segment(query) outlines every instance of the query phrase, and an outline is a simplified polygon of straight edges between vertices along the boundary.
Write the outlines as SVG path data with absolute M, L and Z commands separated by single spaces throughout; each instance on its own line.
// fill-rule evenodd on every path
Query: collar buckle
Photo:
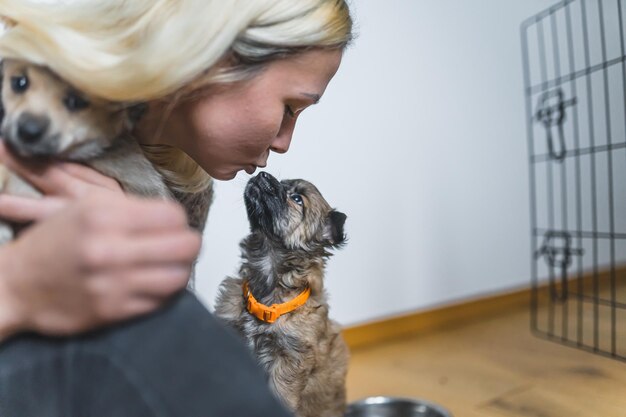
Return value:
M 263 313 L 263 318 L 262 320 L 269 323 L 272 323 L 276 321 L 278 317 L 277 312 L 273 310 L 264 310 Z

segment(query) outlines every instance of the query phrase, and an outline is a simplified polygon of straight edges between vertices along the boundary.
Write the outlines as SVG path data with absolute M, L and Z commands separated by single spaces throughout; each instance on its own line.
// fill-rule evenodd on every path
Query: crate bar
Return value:
M 608 68 L 614 65 L 623 64 L 626 60 L 626 56 L 615 58 L 602 63 L 591 66 L 587 68 L 572 72 L 555 79 L 546 81 L 536 85 L 527 87 L 531 94 L 535 94 L 556 86 L 561 85 L 568 81 L 572 81 L 577 79 Z
M 622 13 L 621 0 L 617 0 L 618 11 L 619 21 L 620 45 L 620 49 L 622 57 L 623 58 L 626 58 L 626 53 L 624 41 L 623 15 Z M 622 84 L 623 90 L 626 90 L 626 60 L 622 59 Z M 624 109 L 626 112 L 626 91 L 623 91 Z M 626 116 L 625 119 L 625 133 L 626 131 Z
M 566 232 L 573 236 L 584 238 L 603 239 L 626 239 L 626 233 L 615 233 L 592 231 L 577 230 L 573 231 L 569 230 Z M 538 236 L 542 236 L 547 232 L 555 230 L 544 229 L 542 228 L 535 228 L 534 233 Z M 558 232 L 565 232 L 563 231 L 556 230 Z
M 569 304 L 568 299 L 568 291 L 567 270 L 567 266 L 561 268 L 562 302 L 561 338 L 567 341 L 568 331 L 568 308 Z M 559 44 L 559 40 L 557 30 L 556 9 L 550 15 L 550 20 L 553 48 L 554 69 L 556 77 L 559 78 L 561 73 L 561 68 Z M 562 160 L 557 162 L 561 168 L 561 226 L 563 230 L 567 230 L 567 185 L 566 181 L 567 175 L 566 163 Z M 567 148 L 562 150 L 567 154 Z
M 607 357 L 612 359 L 616 359 L 622 361 L 626 361 L 626 356 L 620 355 L 619 354 L 613 355 L 611 353 L 600 350 L 592 346 L 584 345 L 586 344 L 579 345 L 571 341 L 567 340 L 560 343 L 566 346 L 586 351 L 592 353 Z M 554 340 L 554 335 L 540 331 L 534 333 L 548 340 Z
M 537 23 L 539 21 L 548 16 L 559 9 L 577 0 L 563 0 L 563 1 L 552 6 L 523 21 L 521 25 L 523 31 L 530 26 Z M 526 86 L 530 85 L 530 81 Z
M 531 308 L 531 331 L 537 331 L 538 327 L 538 320 L 537 316 L 538 310 L 538 278 L 537 263 L 534 255 L 537 251 L 536 237 L 531 235 L 531 280 L 532 282 L 530 308 Z M 534 118 L 532 110 L 532 98 L 530 94 L 526 92 L 525 97 L 527 142 L 528 156 L 530 162 L 534 154 L 534 141 L 533 122 Z M 530 85 L 529 51 L 528 48 L 528 26 L 523 24 L 521 27 L 521 35 L 523 62 L 523 73 L 525 86 Z M 531 162 L 529 172 L 529 185 L 530 190 L 529 201 L 531 221 L 531 228 L 536 227 L 536 183 L 534 166 Z
M 566 153 L 565 158 L 591 154 L 593 153 L 610 152 L 617 149 L 622 149 L 626 148 L 626 142 L 622 143 L 613 143 L 609 145 L 602 145 L 591 147 L 571 150 Z M 540 154 L 531 159 L 531 163 L 539 163 L 551 160 L 552 156 L 549 154 Z
M 612 355 L 616 355 L 616 310 L 615 304 L 616 300 L 615 265 L 615 242 L 612 237 L 610 240 L 610 277 L 611 299 L 613 302 L 611 309 L 611 351 Z M 607 152 L 607 170 L 609 194 L 609 229 L 612 236 L 615 232 L 614 207 L 614 198 L 613 193 L 614 189 L 613 178 L 613 167 L 612 152 Z M 605 117 L 607 140 L 609 147 L 612 143 L 610 104 L 610 95 L 608 79 L 608 71 L 605 66 L 603 72 L 605 107 Z M 598 2 L 600 26 L 602 61 L 606 62 L 607 58 L 605 26 L 604 21 L 604 10 L 602 4 L 602 0 Z
M 578 255 L 577 260 L 578 264 L 577 285 L 578 290 L 577 297 L 577 344 L 582 346 L 584 333 L 583 322 L 583 300 L 582 296 L 583 290 L 583 257 Z M 578 230 L 582 230 L 582 195 L 580 159 L 580 155 L 577 151 L 574 156 L 575 157 L 576 187 L 576 224 Z M 565 10 L 568 50 L 570 72 L 574 71 L 575 65 L 573 39 L 573 32 L 571 22 L 571 2 L 564 5 Z M 574 138 L 575 151 L 580 150 L 579 122 L 578 117 L 578 106 L 572 106 Z M 577 88 L 575 79 L 570 80 L 571 85 L 572 97 L 577 97 Z M 582 236 L 578 234 L 577 238 L 578 248 L 582 248 Z
M 604 306 L 613 308 L 613 307 L 621 309 L 626 309 L 626 303 L 619 302 L 610 300 L 599 299 L 598 301 L 600 304 Z M 582 294 L 575 292 L 571 292 L 570 294 L 581 298 L 583 301 L 588 302 L 592 302 L 594 301 L 594 297 L 583 294 Z
M 594 349 L 599 351 L 599 304 L 597 301 L 599 297 L 598 268 L 598 249 L 597 242 L 594 238 L 593 243 L 593 286 L 594 296 L 596 300 L 594 304 Z M 597 222 L 597 196 L 596 173 L 596 160 L 595 153 L 591 153 L 591 169 L 592 199 L 592 227 L 594 231 L 598 231 Z M 591 76 L 586 76 L 589 125 L 589 138 L 591 147 L 595 147 L 595 142 L 593 102 L 593 91 L 591 83 Z M 585 63 L 588 68 L 590 65 L 589 38 L 585 1 L 581 1 L 582 26 L 583 30 Z
M 549 229 L 553 229 L 555 221 L 554 217 L 554 183 L 553 166 L 549 162 L 545 164 L 548 187 L 547 186 L 548 222 Z M 544 20 L 542 19 L 537 22 L 538 45 L 539 49 L 541 76 L 542 81 L 547 80 L 547 68 L 545 47 L 544 26 L 543 28 Z M 555 306 L 552 299 L 548 304 L 548 328 L 550 333 L 554 335 L 555 319 Z M 549 280 L 550 296 L 553 296 L 556 287 L 555 280 L 554 265 L 548 265 L 549 273 Z

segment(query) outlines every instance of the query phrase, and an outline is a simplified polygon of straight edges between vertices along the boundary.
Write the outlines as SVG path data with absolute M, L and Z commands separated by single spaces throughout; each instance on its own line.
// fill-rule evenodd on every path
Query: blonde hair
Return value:
M 252 76 L 268 62 L 311 48 L 343 48 L 352 40 L 352 22 L 346 0 L 56 0 L 53 4 L 32 0 L 0 0 L 0 17 L 8 23 L 9 29 L 0 36 L 0 57 L 19 59 L 46 66 L 79 89 L 112 101 L 133 102 L 182 97 L 213 84 L 238 81 Z M 146 154 L 178 190 L 188 192 L 198 191 L 208 186 L 210 178 L 191 158 L 178 149 L 162 146 L 145 146 Z M 217 65 L 226 61 L 228 65 Z

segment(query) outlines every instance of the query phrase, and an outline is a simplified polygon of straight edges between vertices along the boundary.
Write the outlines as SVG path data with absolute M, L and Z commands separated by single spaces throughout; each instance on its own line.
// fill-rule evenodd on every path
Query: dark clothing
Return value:
M 23 335 L 10 339 L 0 346 L 0 417 L 259 417 L 289 417 L 270 392 L 264 376 L 241 341 L 213 317 L 192 293 L 184 292 L 163 309 L 151 315 L 100 331 L 77 337 L 56 339 L 33 335 Z

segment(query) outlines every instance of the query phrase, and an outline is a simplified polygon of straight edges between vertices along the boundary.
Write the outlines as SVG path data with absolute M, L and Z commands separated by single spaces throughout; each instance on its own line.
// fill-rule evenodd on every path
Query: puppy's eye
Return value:
M 89 106 L 89 102 L 86 99 L 75 93 L 69 93 L 63 100 L 64 104 L 68 110 L 73 111 L 78 111 L 86 108 Z
M 24 92 L 28 89 L 29 85 L 29 81 L 27 77 L 25 75 L 21 75 L 19 76 L 15 76 L 11 77 L 11 87 L 14 92 L 19 94 Z
M 292 194 L 291 196 L 290 194 L 290 199 L 296 203 L 301 206 L 303 205 L 303 199 L 301 195 L 299 194 Z

